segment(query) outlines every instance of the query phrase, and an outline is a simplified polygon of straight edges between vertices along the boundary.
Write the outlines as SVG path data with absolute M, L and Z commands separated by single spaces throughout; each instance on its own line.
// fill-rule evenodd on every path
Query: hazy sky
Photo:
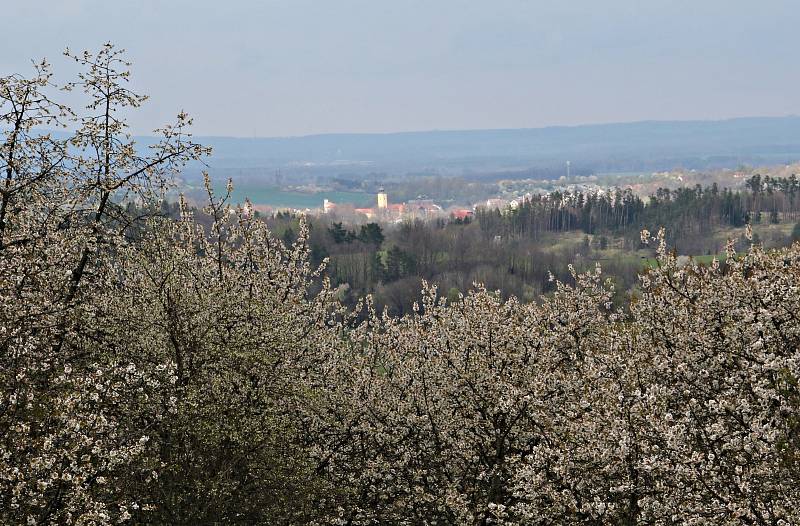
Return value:
M 796 0 L 312 0 L 32 0 L 28 2 L 3 2 L 3 29 L 0 33 L 0 74 L 26 71 L 30 58 L 48 57 L 60 71 L 67 70 L 59 53 L 67 45 L 73 49 L 96 48 L 108 39 L 127 49 L 134 64 L 134 86 L 153 98 L 132 122 L 137 133 L 148 131 L 182 108 L 194 116 L 198 135 L 277 136 L 333 132 L 372 132 L 441 129 L 502 128 L 657 119 L 710 119 L 756 115 L 800 114 L 800 8 Z

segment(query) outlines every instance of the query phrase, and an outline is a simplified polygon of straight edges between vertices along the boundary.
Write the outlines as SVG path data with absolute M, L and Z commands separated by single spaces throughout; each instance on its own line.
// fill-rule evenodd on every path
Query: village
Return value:
M 377 221 L 389 223 L 397 223 L 407 220 L 428 220 L 436 218 L 450 218 L 462 221 L 469 221 L 474 214 L 475 206 L 471 209 L 461 208 L 444 209 L 432 200 L 420 198 L 402 203 L 390 203 L 388 193 L 381 187 L 376 195 L 376 206 L 367 208 L 357 208 L 351 204 L 335 203 L 325 198 L 321 212 L 327 215 L 334 215 L 339 218 L 357 220 L 365 218 L 371 221 Z
M 290 210 L 295 213 L 305 214 L 334 216 L 338 219 L 357 223 L 365 220 L 387 223 L 399 223 L 410 220 L 422 220 L 445 219 L 464 222 L 471 221 L 478 209 L 497 210 L 504 214 L 516 210 L 525 203 L 531 201 L 534 196 L 530 193 L 510 198 L 492 197 L 474 204 L 468 208 L 455 206 L 444 208 L 433 201 L 422 197 L 401 203 L 390 203 L 388 193 L 381 187 L 376 196 L 376 207 L 360 208 L 348 203 L 336 203 L 328 199 L 324 199 L 322 209 Z M 601 195 L 607 190 L 599 189 L 592 192 Z M 544 194 L 544 199 L 548 198 L 549 194 Z

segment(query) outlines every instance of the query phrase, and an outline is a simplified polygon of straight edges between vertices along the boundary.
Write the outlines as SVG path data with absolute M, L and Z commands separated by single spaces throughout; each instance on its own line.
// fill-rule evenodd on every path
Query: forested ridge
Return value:
M 584 271 L 568 266 L 565 279 L 551 275 L 549 293 L 527 303 L 480 285 L 450 294 L 424 281 L 419 301 L 403 316 L 378 308 L 370 295 L 346 306 L 325 267 L 333 261 L 314 248 L 314 235 L 343 236 L 337 245 L 386 243 L 375 225 L 354 231 L 285 217 L 294 230 L 275 235 L 247 204 L 234 207 L 208 189 L 208 205 L 200 211 L 178 202 L 176 219 L 161 212 L 165 187 L 185 163 L 210 154 L 187 132 L 192 120 L 184 113 L 160 130 L 161 140 L 143 157 L 128 138 L 124 115 L 145 101 L 127 88 L 128 66 L 122 53 L 109 44 L 96 53 L 68 54 L 84 72 L 69 88 L 84 93 L 89 109 L 78 115 L 52 97 L 57 92 L 47 63 L 36 64 L 33 76 L 0 77 L 3 136 L 0 156 L 0 521 L 5 524 L 791 524 L 800 523 L 800 244 L 766 250 L 742 217 L 743 242 L 729 241 L 708 265 L 678 259 L 665 229 L 639 231 L 638 243 L 653 251 L 654 263 L 641 269 L 636 293 L 624 307 L 615 304 L 616 285 L 594 264 Z M 518 215 L 496 217 L 497 224 L 442 225 L 491 237 L 535 235 L 524 206 Z M 784 197 L 767 188 L 737 197 L 744 212 L 771 211 Z M 61 122 L 74 130 L 66 140 L 36 132 L 38 128 Z M 680 197 L 636 211 L 646 215 L 683 202 Z M 395 264 L 382 260 L 383 272 L 401 272 L 405 263 L 397 253 Z M 595 218 L 623 222 L 619 215 L 598 212 Z
M 800 183 L 795 175 L 788 177 L 763 177 L 757 174 L 746 180 L 747 191 L 738 191 L 727 188 L 720 189 L 716 183 L 708 187 L 680 188 L 672 190 L 663 187 L 645 201 L 630 190 L 613 189 L 605 193 L 554 192 L 545 196 L 538 195 L 524 201 L 519 208 L 504 214 L 499 209 L 490 210 L 479 208 L 478 217 L 484 230 L 492 234 L 534 238 L 544 232 L 566 232 L 576 230 L 590 234 L 602 232 L 630 234 L 652 224 L 670 224 L 675 238 L 710 234 L 714 228 L 722 226 L 741 227 L 748 223 L 759 223 L 765 219 L 773 223 L 796 220 Z

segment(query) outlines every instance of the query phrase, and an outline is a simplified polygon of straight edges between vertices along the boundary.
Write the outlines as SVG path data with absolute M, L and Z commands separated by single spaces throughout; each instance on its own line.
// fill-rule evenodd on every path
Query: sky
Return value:
M 60 54 L 63 49 L 96 49 L 108 40 L 125 49 L 133 64 L 132 87 L 152 97 L 145 107 L 129 119 L 134 132 L 143 134 L 168 121 L 182 108 L 195 117 L 195 134 L 251 137 L 288 136 L 338 132 L 387 132 L 444 129 L 522 128 L 626 121 L 720 119 L 744 116 L 778 116 L 800 114 L 800 69 L 798 65 L 800 13 L 795 0 L 403 0 L 40 0 L 3 5 L 3 29 L 0 33 L 0 75 L 29 72 L 31 59 L 48 58 L 59 75 L 69 75 L 70 67 Z

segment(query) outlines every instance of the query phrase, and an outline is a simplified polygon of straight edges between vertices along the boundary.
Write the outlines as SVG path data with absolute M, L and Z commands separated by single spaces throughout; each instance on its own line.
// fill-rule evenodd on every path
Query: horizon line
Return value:
M 192 137 L 210 139 L 261 140 L 284 140 L 336 136 L 379 136 L 448 133 L 499 132 L 586 128 L 592 127 L 679 123 L 687 124 L 706 123 L 720 123 L 747 120 L 769 120 L 796 119 L 800 118 L 800 114 L 787 114 L 783 115 L 750 115 L 712 119 L 645 119 L 626 121 L 591 122 L 576 124 L 558 124 L 542 126 L 517 127 L 477 128 L 438 128 L 395 131 L 374 131 L 358 132 L 336 131 L 294 135 L 266 135 L 262 136 L 230 135 L 191 133 Z M 34 127 L 34 129 L 50 133 L 66 133 L 68 129 L 61 128 L 57 129 L 41 127 Z M 134 132 L 129 134 L 133 138 L 156 138 L 156 135 Z
M 520 131 L 576 128 L 621 125 L 629 125 L 659 123 L 717 123 L 741 120 L 772 119 L 783 119 L 800 118 L 799 114 L 786 114 L 784 115 L 750 115 L 712 119 L 644 119 L 628 121 L 617 121 L 591 122 L 576 124 L 558 124 L 542 126 L 517 127 L 477 128 L 438 128 L 397 131 L 373 131 L 359 132 L 337 131 L 292 135 L 259 135 L 255 136 L 239 135 L 193 134 L 194 137 L 250 140 L 275 139 L 297 139 L 326 136 L 361 136 L 441 133 L 510 131 Z M 133 134 L 142 137 L 149 137 L 151 135 Z

